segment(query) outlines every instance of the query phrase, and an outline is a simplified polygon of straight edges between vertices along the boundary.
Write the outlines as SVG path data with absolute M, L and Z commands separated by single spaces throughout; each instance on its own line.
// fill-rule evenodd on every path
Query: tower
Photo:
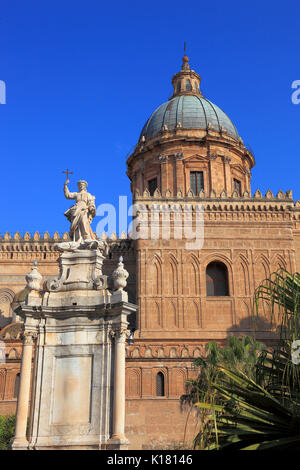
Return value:
M 145 123 L 136 146 L 127 163 L 137 218 L 136 244 L 137 302 L 139 306 L 134 346 L 128 350 L 127 367 L 127 427 L 134 427 L 134 412 L 144 415 L 143 427 L 146 431 L 149 439 L 155 441 L 158 434 L 165 443 L 182 437 L 186 417 L 181 413 L 178 399 L 184 391 L 185 380 L 193 377 L 192 363 L 195 357 L 205 353 L 205 344 L 212 339 L 222 345 L 229 334 L 252 334 L 251 307 L 254 290 L 263 279 L 280 266 L 295 272 L 297 246 L 295 242 L 293 221 L 295 214 L 291 192 L 279 191 L 275 197 L 269 189 L 264 198 L 260 191 L 251 196 L 251 170 L 255 164 L 254 156 L 242 141 L 232 120 L 216 105 L 203 96 L 200 85 L 201 77 L 190 68 L 188 57 L 184 55 L 181 70 L 171 78 L 174 90 L 170 99 L 158 107 Z M 263 322 L 256 338 L 268 342 L 273 340 L 267 323 Z M 155 425 L 155 433 L 152 426 L 147 426 L 148 421 Z

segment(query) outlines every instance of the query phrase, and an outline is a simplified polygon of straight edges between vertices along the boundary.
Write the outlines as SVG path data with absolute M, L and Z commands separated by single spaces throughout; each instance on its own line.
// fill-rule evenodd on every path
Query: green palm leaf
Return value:
M 297 336 L 300 334 L 300 324 L 299 320 L 300 308 L 300 273 L 291 274 L 283 268 L 272 274 L 269 279 L 264 280 L 256 290 L 254 297 L 254 318 L 256 318 L 258 324 L 263 315 L 263 313 L 267 315 L 271 325 L 276 326 L 276 324 L 280 325 L 282 338 L 290 338 L 293 334 Z
M 217 408 L 212 404 L 211 409 L 211 419 L 216 421 L 217 427 L 212 427 L 210 440 L 207 449 L 238 450 L 253 448 L 258 450 L 277 449 L 289 449 L 300 450 L 300 413 L 293 412 L 270 393 L 241 372 L 233 371 L 220 365 L 219 369 L 222 374 L 222 379 L 212 385 L 223 398 L 225 403 Z M 198 407 L 205 406 L 201 403 L 196 403 Z

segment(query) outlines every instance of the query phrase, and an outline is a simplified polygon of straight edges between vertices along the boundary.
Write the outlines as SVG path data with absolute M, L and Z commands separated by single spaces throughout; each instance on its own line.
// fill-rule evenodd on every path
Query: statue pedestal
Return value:
M 104 258 L 103 251 L 97 248 L 88 249 L 83 242 L 82 247 L 84 248 L 75 250 L 64 250 L 59 259 L 60 274 L 59 278 L 47 281 L 47 290 L 50 292 L 58 292 L 84 290 L 92 291 L 102 289 L 102 290 L 107 289 L 107 276 L 102 276 L 102 267 Z M 71 245 L 72 242 L 68 243 L 63 243 L 57 246 Z M 101 242 L 93 241 L 94 245 Z M 75 246 L 79 244 L 76 242 Z
M 36 336 L 36 350 L 30 416 L 29 439 L 27 443 L 24 434 L 24 414 L 17 413 L 17 426 L 19 424 L 19 434 L 14 437 L 13 449 L 21 448 L 36 449 L 87 449 L 122 448 L 129 447 L 126 438 L 109 440 L 115 435 L 124 435 L 125 419 L 125 346 L 128 333 L 127 326 L 127 316 L 138 308 L 128 302 L 127 293 L 122 290 L 112 292 L 107 289 L 107 277 L 102 275 L 102 265 L 103 257 L 99 250 L 77 250 L 71 253 L 63 253 L 60 258 L 61 273 L 59 279 L 48 281 L 46 290 L 38 295 L 29 295 L 26 302 L 19 307 L 18 314 L 24 319 L 25 333 Z M 21 372 L 21 388 L 23 383 L 23 392 L 20 390 L 19 403 L 28 402 L 25 376 L 28 366 L 24 363 Z

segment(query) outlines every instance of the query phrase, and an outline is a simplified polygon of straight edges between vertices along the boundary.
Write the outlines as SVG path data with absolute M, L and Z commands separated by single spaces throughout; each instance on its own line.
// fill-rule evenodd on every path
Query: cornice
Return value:
M 134 151 L 127 160 L 128 172 L 126 173 L 130 176 L 132 171 L 131 166 L 134 162 L 142 158 L 144 159 L 147 153 L 156 151 L 159 156 L 162 153 L 173 154 L 179 153 L 174 147 L 180 148 L 180 152 L 182 152 L 182 148 L 193 144 L 202 147 L 219 147 L 219 150 L 215 149 L 213 150 L 212 155 L 216 154 L 221 157 L 223 157 L 222 148 L 229 150 L 235 154 L 240 158 L 248 160 L 251 168 L 255 167 L 255 160 L 253 155 L 250 150 L 245 147 L 244 144 L 233 139 L 207 134 L 203 136 L 195 136 L 183 135 L 184 131 L 183 129 L 179 129 L 179 130 L 169 133 L 162 132 L 159 137 L 155 137 L 147 142 L 137 144 Z M 170 147 L 172 147 L 172 151 L 170 152 Z M 179 131 L 181 135 L 177 135 Z

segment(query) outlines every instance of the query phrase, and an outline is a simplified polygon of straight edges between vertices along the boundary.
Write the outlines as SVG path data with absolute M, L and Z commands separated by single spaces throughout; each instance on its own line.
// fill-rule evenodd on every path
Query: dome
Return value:
M 168 126 L 166 130 L 172 131 L 179 127 L 183 129 L 201 129 L 205 130 L 209 127 L 213 130 L 219 132 L 223 131 L 235 139 L 239 139 L 238 133 L 231 119 L 217 106 L 202 96 L 189 94 L 176 96 L 163 104 L 157 108 L 147 121 L 140 135 L 140 140 L 143 136 L 147 140 L 160 134 L 164 126 Z

